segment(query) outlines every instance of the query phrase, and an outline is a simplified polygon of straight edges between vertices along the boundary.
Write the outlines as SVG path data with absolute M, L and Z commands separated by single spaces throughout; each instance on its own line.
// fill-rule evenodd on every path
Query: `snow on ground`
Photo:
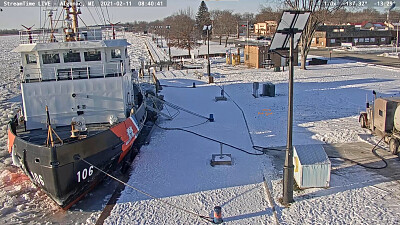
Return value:
M 379 54 L 378 56 L 393 58 L 399 59 L 399 53 L 395 52 L 391 52 L 387 53 Z
M 341 52 L 342 51 L 350 52 L 355 53 L 370 54 L 388 52 L 392 52 L 396 49 L 392 46 L 385 46 L 367 45 L 362 45 L 358 46 L 346 47 L 341 47 L 333 49 L 333 51 Z
M 223 39 L 221 44 L 218 43 L 220 42 L 210 41 L 210 54 L 221 53 L 226 53 L 226 51 L 232 49 L 236 49 L 234 44 L 229 44 L 229 42 L 225 48 L 225 42 Z M 206 55 L 208 51 L 208 47 L 207 42 L 205 45 L 203 42 L 199 42 L 199 46 L 196 46 L 192 51 L 191 49 L 191 54 L 193 54 L 197 57 L 199 55 Z M 160 50 L 164 52 L 167 56 L 169 51 L 168 47 L 167 42 L 165 39 L 161 39 L 160 37 L 157 39 L 155 38 L 153 42 L 152 40 L 149 36 L 148 40 L 151 41 L 156 45 L 158 44 Z M 174 56 L 189 55 L 189 54 L 188 50 L 174 47 L 171 47 L 171 55 Z
M 149 145 L 142 147 L 141 152 L 134 162 L 134 168 L 128 183 L 169 203 L 201 215 L 210 216 L 214 206 L 221 205 L 226 224 L 267 224 L 274 223 L 273 213 L 262 186 L 263 175 L 271 183 L 273 199 L 277 207 L 277 213 L 280 224 L 377 224 L 399 224 L 399 199 L 391 197 L 396 190 L 386 191 L 383 187 L 398 185 L 397 181 L 391 181 L 381 176 L 367 171 L 362 167 L 350 164 L 343 166 L 344 162 L 337 159 L 332 159 L 331 187 L 326 189 L 311 189 L 295 192 L 295 202 L 288 208 L 283 207 L 278 200 L 282 195 L 282 168 L 274 168 L 272 163 L 274 159 L 267 156 L 252 156 L 225 146 L 222 151 L 233 155 L 233 166 L 209 166 L 211 155 L 219 152 L 219 144 L 188 133 L 176 130 L 165 130 L 157 128 L 153 134 Z M 287 97 L 288 89 L 287 84 L 288 72 L 273 72 L 269 70 L 249 69 L 242 66 L 233 67 L 222 64 L 213 64 L 212 70 L 216 84 L 206 84 L 206 77 L 199 79 L 194 70 L 161 72 L 157 74 L 161 84 L 166 85 L 161 92 L 166 100 L 202 115 L 214 114 L 215 122 L 202 123 L 206 120 L 181 111 L 171 122 L 163 119 L 158 122 L 162 128 L 185 127 L 196 125 L 187 129 L 241 148 L 253 152 L 241 111 L 234 105 L 233 100 L 243 109 L 255 145 L 266 146 L 286 146 Z M 367 130 L 359 128 L 358 119 L 359 112 L 364 110 L 366 98 L 372 100 L 372 90 L 383 96 L 399 95 L 397 87 L 400 85 L 400 74 L 397 70 L 371 66 L 366 64 L 340 60 L 331 60 L 328 65 L 311 66 L 305 71 L 295 69 L 294 104 L 294 144 L 348 143 L 363 141 L 363 137 L 371 137 Z M 202 224 L 207 223 L 188 213 L 145 196 L 127 187 L 105 223 L 110 224 Z M 252 84 L 252 82 L 273 82 L 276 86 L 276 97 L 252 98 Z M 215 102 L 213 98 L 219 94 L 222 86 L 230 98 L 225 102 Z M 164 109 L 164 113 L 176 114 L 173 109 Z M 191 86 L 194 81 L 197 88 L 182 88 Z M 205 74 L 205 69 L 197 71 Z
M 332 171 L 330 188 L 326 189 L 309 189 L 305 191 L 295 191 L 294 198 L 295 201 L 288 209 L 278 205 L 277 209 L 281 224 L 399 224 L 400 220 L 400 209 L 398 196 L 392 194 L 396 192 L 389 192 L 385 190 L 387 186 L 398 185 L 398 181 L 390 181 L 378 175 L 367 172 L 362 167 L 356 166 L 347 167 L 343 169 L 336 169 L 341 162 L 332 160 Z M 274 189 L 273 187 L 274 198 L 277 199 L 282 196 L 282 180 L 274 180 Z
M 369 172 L 358 166 L 345 166 L 338 160 L 332 160 L 331 188 L 325 189 L 309 189 L 295 193 L 295 202 L 288 209 L 279 204 L 278 199 L 282 194 L 281 181 L 282 168 L 273 168 L 272 159 L 267 156 L 254 156 L 223 146 L 223 152 L 232 154 L 233 166 L 210 167 L 211 154 L 219 153 L 220 145 L 182 131 L 170 131 L 156 129 L 148 146 L 144 146 L 135 161 L 129 184 L 145 191 L 168 202 L 200 215 L 210 216 L 215 205 L 222 205 L 224 221 L 228 224 L 274 224 L 273 214 L 262 185 L 263 175 L 271 182 L 272 194 L 276 204 L 279 222 L 283 224 L 317 224 L 324 223 L 347 224 L 398 224 L 400 201 L 392 196 L 397 191 L 398 183 Z M 253 152 L 240 110 L 233 103 L 233 99 L 244 111 L 255 145 L 266 146 L 282 146 L 286 145 L 287 83 L 288 73 L 228 66 L 221 63 L 226 59 L 216 59 L 211 67 L 217 84 L 206 84 L 206 77 L 199 80 L 194 70 L 162 72 L 157 75 L 162 83 L 171 86 L 191 86 L 195 81 L 197 88 L 183 88 L 165 87 L 161 93 L 167 100 L 207 117 L 210 113 L 214 114 L 215 122 L 209 122 L 187 129 Z M 372 90 L 383 96 L 399 95 L 398 88 L 400 84 L 400 74 L 398 70 L 341 60 L 330 60 L 329 65 L 311 66 L 305 71 L 295 70 L 294 125 L 294 144 L 338 143 L 356 142 L 371 138 L 369 132 L 359 128 L 357 114 L 364 109 L 366 96 L 372 100 Z M 1 54 L 0 75 L 1 126 L 0 149 L 0 215 L 2 224 L 26 223 L 57 211 L 58 207 L 29 181 L 19 170 L 10 166 L 11 160 L 7 151 L 6 123 L 18 106 L 19 84 L 18 77 L 19 55 L 10 51 L 19 43 L 16 36 L 0 37 Z M 147 197 L 131 189 L 126 188 L 105 224 L 205 224 L 203 220 Z M 133 67 L 140 68 L 140 60 L 149 60 L 143 38 L 129 34 L 128 38 L 132 45 L 128 50 Z M 181 111 L 173 121 L 159 120 L 161 127 L 184 127 L 206 122 L 202 119 Z M 251 94 L 253 81 L 262 82 L 273 82 L 276 86 L 276 98 L 253 98 Z M 226 102 L 215 102 L 214 97 L 220 95 L 220 85 L 231 98 Z M 98 219 L 99 213 L 95 211 L 86 222 L 91 225 Z M 265 115 L 266 109 L 273 114 Z M 172 115 L 175 110 L 169 109 Z M 205 73 L 205 69 L 198 72 Z

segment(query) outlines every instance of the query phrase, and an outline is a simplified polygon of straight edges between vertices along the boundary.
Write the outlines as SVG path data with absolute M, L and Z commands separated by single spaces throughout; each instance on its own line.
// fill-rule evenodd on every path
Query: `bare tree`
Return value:
M 222 42 L 223 30 L 222 30 L 219 22 L 218 19 L 221 15 L 222 11 L 220 10 L 214 10 L 210 11 L 210 14 L 212 22 L 212 35 L 217 36 L 218 36 L 219 40 L 219 43 L 221 46 Z
M 260 12 L 256 15 L 255 20 L 256 22 L 261 23 L 267 21 L 278 21 L 281 15 L 281 10 L 277 9 L 278 10 L 274 10 L 270 7 L 263 7 L 258 11 Z
M 231 10 L 225 10 L 221 11 L 219 10 L 215 10 L 217 11 L 212 11 L 211 13 L 213 20 L 213 34 L 219 35 L 220 39 L 220 45 L 222 36 L 225 36 L 225 48 L 227 45 L 228 39 L 230 35 L 236 33 L 237 31 L 237 25 L 239 18 L 233 14 Z
M 344 7 L 344 1 L 340 0 L 284 0 L 286 5 L 292 9 L 295 10 L 310 11 L 311 13 L 308 23 L 305 28 L 300 39 L 299 45 L 301 54 L 301 69 L 306 69 L 306 59 L 311 46 L 312 38 L 314 34 L 317 27 L 321 24 L 327 20 L 328 16 L 340 9 Z
M 196 33 L 195 26 L 195 21 L 193 18 L 193 14 L 190 9 L 186 10 L 180 10 L 177 14 L 168 17 L 164 19 L 164 24 L 170 25 L 169 34 L 169 38 L 170 40 L 169 45 L 188 50 L 188 54 L 190 55 L 193 49 L 198 46 Z
M 255 15 L 252 13 L 244 12 L 246 13 L 243 13 L 240 17 L 240 19 L 244 21 L 248 21 L 250 25 L 251 24 L 254 24 L 256 22 Z

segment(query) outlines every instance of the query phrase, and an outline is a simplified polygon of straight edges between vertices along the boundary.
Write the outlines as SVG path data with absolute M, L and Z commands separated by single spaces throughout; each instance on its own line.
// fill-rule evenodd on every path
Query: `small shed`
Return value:
M 331 167 L 331 163 L 322 145 L 299 145 L 293 147 L 294 178 L 300 189 L 306 188 L 319 187 L 329 187 Z

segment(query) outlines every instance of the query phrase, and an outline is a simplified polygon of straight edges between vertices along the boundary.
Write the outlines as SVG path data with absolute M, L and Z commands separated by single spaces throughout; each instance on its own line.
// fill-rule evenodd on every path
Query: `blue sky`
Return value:
M 111 21 L 115 21 L 128 22 L 138 20 L 150 21 L 166 17 L 181 9 L 185 9 L 189 7 L 196 12 L 200 4 L 201 0 L 167 0 L 167 7 L 150 8 L 128 7 L 112 7 L 108 8 Z M 21 24 L 28 26 L 35 24 L 35 27 L 38 28 L 40 19 L 39 12 L 40 12 L 39 7 L 2 7 L 3 11 L 0 14 L 0 29 L 21 28 Z M 261 5 L 274 6 L 276 5 L 273 3 L 280 0 L 222 0 L 218 1 L 214 0 L 205 1 L 210 11 L 211 9 L 229 9 L 239 13 L 248 12 L 257 13 L 261 6 Z M 82 17 L 87 24 L 95 24 L 86 7 L 82 8 L 83 15 Z M 99 21 L 96 12 L 93 8 L 90 8 L 96 20 Z M 42 11 L 42 22 L 44 19 L 44 14 Z M 8 0 L 11 1 L 18 1 L 16 0 Z

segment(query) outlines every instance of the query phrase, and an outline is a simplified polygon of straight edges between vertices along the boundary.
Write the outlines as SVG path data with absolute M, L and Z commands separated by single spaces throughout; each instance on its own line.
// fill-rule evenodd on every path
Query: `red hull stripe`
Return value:
M 8 130 L 8 151 L 11 155 L 12 151 L 12 147 L 14 144 L 15 139 L 16 137 L 10 130 L 9 128 Z
M 129 151 L 132 145 L 136 139 L 139 131 L 139 128 L 137 122 L 132 118 L 130 117 L 116 126 L 112 128 L 111 129 L 111 130 L 114 134 L 120 138 L 123 143 L 121 149 L 122 153 L 121 154 L 118 162 L 120 162 L 125 156 Z

